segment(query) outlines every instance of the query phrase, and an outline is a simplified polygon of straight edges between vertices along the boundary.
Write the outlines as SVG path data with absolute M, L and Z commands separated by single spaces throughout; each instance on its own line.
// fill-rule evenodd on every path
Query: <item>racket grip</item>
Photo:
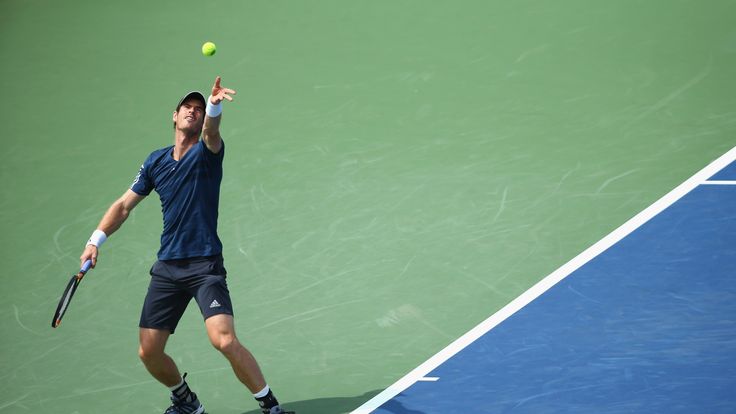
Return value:
M 86 273 L 90 268 L 92 264 L 92 262 L 89 258 L 88 260 L 84 262 L 80 270 L 81 273 Z

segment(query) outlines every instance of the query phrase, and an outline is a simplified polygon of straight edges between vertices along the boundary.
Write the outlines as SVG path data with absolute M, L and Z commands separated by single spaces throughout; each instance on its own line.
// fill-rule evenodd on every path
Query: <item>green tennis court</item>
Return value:
M 5 0 L 0 5 L 3 148 L 0 230 L 5 269 L 0 297 L 0 413 L 93 413 L 164 412 L 168 391 L 149 376 L 137 356 L 139 315 L 162 230 L 158 196 L 148 197 L 102 249 L 98 266 L 86 276 L 60 328 L 49 327 L 62 288 L 78 267 L 83 245 L 111 202 L 127 189 L 148 153 L 172 143 L 171 115 L 181 94 L 193 89 L 207 90 L 217 74 L 239 95 L 225 106 L 221 130 L 227 145 L 218 224 L 240 340 L 253 351 L 280 400 L 300 414 L 339 414 L 354 410 L 553 271 L 736 145 L 736 3 L 729 1 L 438 1 L 357 1 L 69 2 Z M 211 414 L 254 414 L 256 406 L 223 357 L 209 344 L 197 306 L 192 303 L 167 347 Z M 207 40 L 217 43 L 217 55 L 204 58 L 199 48 Z

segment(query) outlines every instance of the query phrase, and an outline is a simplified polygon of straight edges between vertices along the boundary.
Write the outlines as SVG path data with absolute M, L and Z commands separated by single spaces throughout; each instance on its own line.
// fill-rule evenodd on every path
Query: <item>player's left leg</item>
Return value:
M 289 414 L 283 411 L 266 382 L 259 366 L 255 358 L 239 341 L 235 332 L 233 318 L 233 308 L 226 280 L 226 273 L 221 255 L 197 260 L 192 263 L 192 269 L 197 276 L 192 278 L 189 285 L 190 292 L 197 302 L 204 318 L 208 335 L 212 345 L 226 357 L 238 379 L 248 388 L 261 407 L 263 414 Z
M 207 332 L 212 345 L 226 357 L 230 363 L 237 377 L 252 393 L 257 393 L 267 385 L 259 366 L 252 354 L 241 344 L 235 334 L 233 323 L 233 316 L 225 314 L 219 314 L 209 317 L 205 322 Z
M 238 340 L 235 333 L 232 314 L 218 314 L 210 317 L 205 320 L 208 335 L 211 342 L 229 361 L 238 379 L 251 391 L 258 402 L 264 414 L 286 414 L 294 412 L 283 411 L 270 389 L 267 385 L 260 368 L 254 357 Z

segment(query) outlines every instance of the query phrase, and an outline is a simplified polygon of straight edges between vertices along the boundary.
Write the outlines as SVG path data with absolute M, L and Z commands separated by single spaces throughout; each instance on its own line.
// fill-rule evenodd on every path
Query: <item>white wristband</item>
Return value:
M 106 240 L 107 239 L 107 235 L 102 231 L 98 229 L 96 229 L 92 234 L 89 239 L 87 243 L 87 245 L 93 245 L 99 248 Z
M 222 112 L 222 102 L 221 102 L 216 105 L 212 104 L 209 98 L 208 97 L 206 108 L 206 115 L 212 118 L 220 116 Z M 209 97 L 212 98 L 212 96 Z

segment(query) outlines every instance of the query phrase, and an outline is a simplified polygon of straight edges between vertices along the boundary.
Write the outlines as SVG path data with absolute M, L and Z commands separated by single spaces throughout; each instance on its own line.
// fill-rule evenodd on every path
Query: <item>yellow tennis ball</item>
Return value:
M 214 43 L 210 42 L 205 42 L 202 47 L 202 51 L 203 55 L 207 56 L 211 56 L 215 54 L 216 52 L 216 46 Z

